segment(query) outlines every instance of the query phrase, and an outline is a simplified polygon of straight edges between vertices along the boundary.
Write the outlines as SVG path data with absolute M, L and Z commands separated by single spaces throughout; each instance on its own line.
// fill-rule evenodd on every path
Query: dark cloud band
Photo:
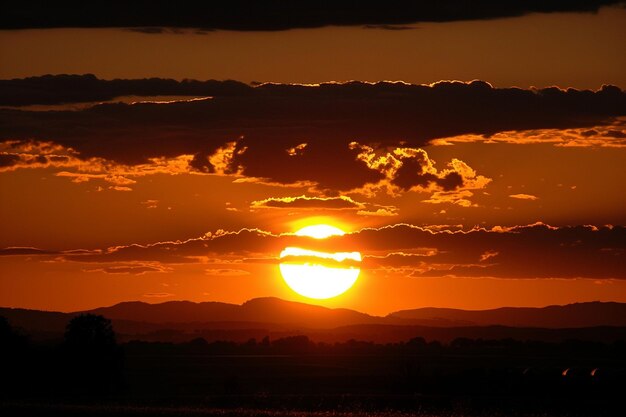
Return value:
M 617 0 L 528 0 L 524 1 L 458 0 L 416 1 L 394 0 L 304 0 L 293 1 L 273 0 L 237 0 L 201 2 L 193 0 L 179 0 L 175 2 L 167 0 L 93 0 L 88 2 L 71 0 L 22 0 L 10 2 L 3 6 L 0 16 L 0 29 L 79 27 L 83 28 L 120 27 L 137 28 L 144 33 L 153 34 L 176 31 L 170 28 L 190 28 L 202 30 L 272 31 L 330 26 L 364 26 L 391 29 L 401 28 L 405 25 L 420 22 L 440 22 L 488 19 L 521 16 L 529 13 L 572 12 L 596 12 L 600 7 L 621 2 Z
M 532 129 L 591 127 L 612 121 L 626 114 L 626 93 L 614 86 L 604 86 L 598 91 L 551 88 L 528 90 L 516 88 L 495 88 L 483 81 L 461 82 L 441 82 L 429 85 L 382 82 L 372 84 L 363 82 L 331 83 L 317 85 L 265 84 L 254 87 L 232 81 L 180 82 L 169 80 L 130 80 L 102 81 L 90 76 L 79 76 L 5 81 L 5 102 L 23 100 L 22 104 L 42 102 L 51 96 L 63 101 L 92 99 L 97 96 L 124 94 L 211 94 L 210 99 L 169 103 L 103 104 L 76 111 L 36 111 L 0 109 L 0 140 L 49 141 L 72 149 L 82 158 L 102 158 L 115 163 L 130 165 L 146 163 L 153 158 L 192 155 L 191 165 L 196 171 L 212 173 L 235 173 L 285 183 L 309 181 L 319 184 L 322 189 L 349 190 L 380 181 L 384 176 L 385 169 L 372 170 L 360 147 L 350 146 L 354 142 L 382 150 L 395 147 L 418 148 L 435 139 L 467 134 L 491 135 L 506 131 L 522 131 Z M 423 168 L 424 160 L 401 158 L 404 165 L 395 172 L 393 184 L 403 190 L 433 184 L 444 190 L 454 190 L 465 183 L 458 172 L 435 176 Z M 57 93 L 61 90 L 81 90 L 68 87 L 74 84 L 83 88 L 79 98 Z M 19 162 L 8 152 L 0 163 L 5 165 Z M 37 85 L 30 95 L 18 93 L 28 85 Z
M 368 269 L 377 268 L 401 268 L 404 274 L 417 278 L 443 276 L 517 278 L 561 278 L 626 279 L 626 228 L 619 226 L 594 227 L 590 226 L 555 227 L 541 223 L 529 225 L 486 229 L 478 228 L 467 231 L 433 230 L 407 224 L 400 224 L 378 228 L 365 229 L 353 233 L 321 240 L 291 235 L 277 235 L 254 229 L 244 229 L 238 232 L 223 232 L 181 242 L 164 242 L 143 246 L 137 245 L 121 246 L 93 254 L 64 255 L 65 259 L 82 262 L 129 262 L 148 261 L 170 263 L 196 262 L 201 257 L 233 256 L 241 260 L 252 257 L 270 258 L 270 263 L 276 263 L 278 255 L 285 247 L 299 247 L 327 253 L 352 251 L 360 251 L 364 256 L 363 267 Z
M 243 96 L 251 94 L 254 90 L 250 85 L 235 81 L 220 81 L 210 80 L 206 81 L 188 80 L 179 81 L 171 79 L 152 78 L 148 79 L 126 79 L 102 80 L 91 74 L 83 75 L 49 75 L 8 80 L 0 80 L 0 106 L 52 105 L 70 103 L 79 103 L 105 101 L 124 96 L 153 96 L 157 95 L 186 96 Z

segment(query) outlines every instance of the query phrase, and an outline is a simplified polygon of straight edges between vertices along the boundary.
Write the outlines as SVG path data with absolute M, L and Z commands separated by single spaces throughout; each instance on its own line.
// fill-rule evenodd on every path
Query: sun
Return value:
M 323 239 L 332 236 L 338 235 L 340 236 L 346 233 L 342 230 L 333 226 L 322 224 L 317 225 L 313 225 L 305 227 L 295 232 L 295 235 L 300 236 L 307 236 L 312 237 L 318 239 Z
M 279 266 L 283 279 L 292 290 L 305 297 L 315 299 L 328 299 L 342 294 L 352 287 L 358 278 L 360 271 L 361 254 L 357 252 L 336 252 L 330 253 L 310 250 L 297 247 L 287 247 L 280 254 L 281 262 Z M 294 233 L 298 236 L 306 236 L 318 239 L 344 235 L 344 231 L 336 227 L 325 224 L 306 226 Z

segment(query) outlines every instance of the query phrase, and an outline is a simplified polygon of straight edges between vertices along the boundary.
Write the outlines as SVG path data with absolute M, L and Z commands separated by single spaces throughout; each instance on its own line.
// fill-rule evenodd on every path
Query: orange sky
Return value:
M 620 40 L 626 37 L 624 22 L 626 10 L 618 7 L 604 7 L 596 14 L 563 13 L 555 14 L 536 14 L 518 18 L 442 23 L 419 23 L 411 30 L 393 30 L 332 27 L 316 29 L 298 29 L 281 32 L 240 32 L 218 31 L 201 35 L 168 33 L 153 35 L 118 29 L 71 29 L 0 31 L 0 49 L 3 55 L 0 78 L 24 77 L 52 73 L 92 73 L 106 79 L 156 77 L 206 79 L 231 79 L 250 82 L 314 83 L 328 81 L 362 80 L 366 81 L 399 80 L 414 83 L 428 83 L 446 79 L 470 80 L 483 79 L 497 86 L 543 87 L 553 85 L 582 88 L 597 88 L 605 82 L 624 87 L 626 83 L 626 60 Z
M 493 20 L 417 24 L 410 31 L 336 27 L 269 32 L 232 32 L 143 34 L 121 29 L 0 30 L 0 80 L 52 74 L 94 74 L 98 78 L 76 77 L 60 90 L 54 90 L 54 79 L 39 79 L 36 89 L 6 80 L 0 100 L 0 306 L 72 311 L 132 300 L 155 302 L 174 300 L 241 302 L 264 295 L 307 302 L 288 288 L 278 273 L 277 255 L 294 237 L 286 235 L 307 224 L 330 223 L 349 233 L 325 243 L 335 250 L 358 250 L 365 256 L 360 278 L 352 289 L 335 299 L 314 303 L 378 314 L 422 306 L 480 309 L 507 306 L 538 306 L 597 300 L 626 302 L 625 226 L 626 100 L 626 56 L 622 53 L 626 16 L 624 8 L 602 8 L 598 14 L 555 13 Z M 100 81 L 118 78 L 138 80 L 150 78 L 239 80 L 243 86 L 216 84 L 208 95 L 173 82 L 167 87 L 129 82 L 110 98 L 97 98 L 114 85 Z M 146 98 L 163 104 L 107 104 L 122 96 Z M 408 84 L 348 84 L 347 80 L 369 81 L 402 80 Z M 338 82 L 301 88 L 291 84 Z M 33 105 L 54 104 L 50 107 L 15 105 L 17 99 Z M 250 81 L 278 83 L 251 88 Z M 78 98 L 74 93 L 93 94 L 94 99 Z M 436 83 L 450 78 L 464 83 Z M 186 101 L 189 96 L 211 99 Z M 534 89 L 554 85 L 563 89 Z

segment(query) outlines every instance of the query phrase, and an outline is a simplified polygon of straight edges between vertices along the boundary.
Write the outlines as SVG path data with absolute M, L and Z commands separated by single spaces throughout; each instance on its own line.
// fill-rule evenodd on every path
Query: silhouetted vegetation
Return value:
M 67 326 L 65 334 L 65 343 L 68 348 L 80 351 L 88 351 L 92 352 L 99 351 L 108 351 L 114 349 L 116 345 L 116 340 L 111 321 L 99 315 L 89 314 L 81 314 L 70 321 Z
M 418 336 L 404 342 L 383 344 L 354 340 L 338 343 L 317 343 L 303 334 L 272 340 L 268 337 L 237 343 L 229 341 L 210 341 L 194 336 L 184 343 L 133 341 L 118 345 L 110 321 L 101 316 L 87 314 L 75 317 L 68 323 L 64 339 L 56 343 L 32 343 L 0 318 L 0 332 L 3 342 L 3 364 L 13 363 L 13 378 L 23 380 L 5 392 L 5 399 L 25 401 L 29 404 L 57 404 L 60 397 L 65 404 L 108 404 L 122 414 L 141 414 L 136 407 L 165 407 L 170 411 L 182 406 L 224 410 L 251 409 L 286 410 L 292 409 L 350 411 L 395 410 L 439 414 L 462 414 L 508 415 L 507 411 L 516 410 L 517 416 L 540 412 L 549 415 L 608 415 L 617 408 L 626 377 L 626 342 L 604 343 L 571 340 L 557 343 L 503 339 L 496 340 L 459 338 L 445 344 Z
M 405 342 L 381 344 L 365 341 L 351 340 L 336 343 L 314 342 L 305 335 L 299 335 L 280 338 L 270 341 L 268 337 L 259 342 L 255 339 L 251 339 L 244 343 L 238 343 L 230 341 L 216 341 L 210 343 L 199 337 L 184 343 L 153 342 L 134 340 L 122 345 L 128 354 L 194 354 L 217 355 L 371 355 L 385 354 L 398 356 L 416 354 L 435 355 L 459 354 L 471 356 L 489 355 L 493 356 L 530 355 L 541 355 L 547 357 L 559 357 L 575 355 L 586 355 L 610 358 L 618 358 L 626 354 L 626 344 L 623 340 L 610 343 L 572 340 L 556 343 L 529 340 L 521 341 L 508 338 L 495 340 L 460 338 L 456 338 L 448 344 L 443 344 L 438 341 L 427 341 L 421 337 L 415 337 Z
M 29 348 L 28 338 L 12 326 L 5 317 L 0 316 L 0 398 L 10 396 L 24 384 L 27 377 L 24 372 Z
M 19 353 L 25 349 L 28 343 L 28 338 L 19 331 L 19 330 L 12 327 L 6 318 L 0 315 L 0 354 L 4 357 Z
M 122 351 L 117 345 L 111 321 L 99 315 L 89 314 L 83 314 L 74 318 L 68 323 L 64 337 L 63 349 L 64 363 L 66 367 L 66 380 L 71 391 L 84 394 L 90 394 L 111 393 L 120 388 L 122 380 Z

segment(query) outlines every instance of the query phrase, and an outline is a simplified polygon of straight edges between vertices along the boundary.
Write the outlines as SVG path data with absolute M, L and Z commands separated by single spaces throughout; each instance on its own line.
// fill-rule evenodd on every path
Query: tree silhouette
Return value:
M 28 362 L 27 360 L 28 348 L 28 338 L 10 325 L 9 321 L 4 317 L 0 315 L 0 375 L 0 399 L 6 395 L 11 396 L 18 387 L 22 386 L 25 378 L 24 372 L 25 366 Z
M 27 337 L 22 334 L 16 329 L 10 325 L 9 321 L 3 316 L 0 316 L 0 349 L 5 350 L 22 349 L 27 342 Z
M 15 337 L 14 331 L 5 317 L 0 316 L 0 349 L 5 349 L 11 344 Z
M 66 327 L 64 346 L 67 370 L 68 386 L 72 391 L 94 395 L 106 393 L 117 390 L 121 386 L 122 366 L 122 353 L 116 342 L 115 334 L 110 320 L 100 315 L 82 314 L 73 318 Z
M 70 321 L 66 327 L 65 338 L 65 342 L 68 347 L 72 349 L 77 349 L 85 351 L 94 350 L 103 351 L 116 349 L 116 340 L 111 321 L 100 315 L 88 314 L 81 314 Z
M 2 316 L 0 316 L 0 337 L 4 336 L 6 334 L 11 331 L 11 328 L 6 318 Z
M 298 335 L 296 336 L 291 336 L 278 339 L 272 342 L 272 346 L 275 350 L 280 352 L 297 353 L 306 353 L 312 351 L 315 347 L 314 343 L 310 340 L 308 336 L 304 335 Z

